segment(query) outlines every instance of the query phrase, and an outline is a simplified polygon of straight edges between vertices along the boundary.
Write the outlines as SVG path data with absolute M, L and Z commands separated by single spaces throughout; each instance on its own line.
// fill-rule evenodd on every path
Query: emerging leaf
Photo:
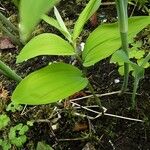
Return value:
M 86 7 L 85 8 L 80 15 L 75 25 L 73 33 L 73 40 L 75 40 L 80 34 L 82 30 L 84 25 L 87 21 L 94 13 L 99 7 L 101 3 L 101 0 L 90 0 Z
M 23 49 L 21 51 L 17 58 L 17 61 L 18 63 L 29 59 L 40 55 L 74 55 L 75 53 L 73 48 L 69 43 L 58 36 L 54 34 L 48 33 L 44 33 L 42 34 L 37 36 L 27 43 Z
M 20 104 L 26 104 L 35 105 L 52 103 L 65 98 L 77 92 L 86 87 L 88 83 L 88 79 L 83 77 L 82 72 L 77 68 L 71 65 L 63 63 L 55 63 L 57 64 L 52 64 L 39 70 L 32 73 L 26 77 L 26 78 L 21 81 L 13 93 L 12 97 L 12 101 L 14 101 Z

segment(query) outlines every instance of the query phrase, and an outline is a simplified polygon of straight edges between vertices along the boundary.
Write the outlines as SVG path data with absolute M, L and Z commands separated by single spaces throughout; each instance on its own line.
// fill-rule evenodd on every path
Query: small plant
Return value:
M 141 49 L 139 44 L 138 43 L 137 41 L 136 43 L 132 44 L 132 46 L 133 47 L 129 48 L 129 59 L 134 61 L 135 62 L 140 66 L 142 63 L 144 59 L 144 56 L 145 58 L 147 52 L 145 50 Z M 124 76 L 124 63 L 121 59 L 117 60 L 113 60 L 113 56 L 112 59 L 109 61 L 112 63 L 117 63 L 118 67 L 119 65 L 118 71 L 121 76 Z M 147 63 L 144 67 L 146 70 L 146 68 L 150 67 L 150 63 L 148 61 Z M 133 76 L 133 69 L 130 65 L 129 68 L 129 73 L 131 72 Z
M 3 135 L 3 139 L 0 139 L 0 148 L 2 147 L 3 150 L 10 150 L 12 146 L 13 145 L 14 145 L 19 148 L 20 146 L 21 148 L 26 141 L 27 140 L 27 136 L 25 135 L 28 130 L 29 130 L 29 126 L 32 126 L 32 122 L 31 121 L 27 124 L 29 125 L 24 125 L 21 123 L 20 123 L 13 127 L 10 127 L 10 129 L 11 130 L 6 129 L 6 125 L 7 126 L 9 127 L 8 125 L 10 121 L 10 118 L 6 115 L 0 115 L 0 130 L 4 132 L 5 133 L 1 135 Z
M 12 144 L 18 147 L 22 147 L 25 142 L 26 142 L 27 138 L 25 134 L 29 129 L 30 128 L 26 125 L 21 124 L 23 123 L 19 123 L 19 124 L 15 126 L 10 128 L 9 135 L 8 136 L 11 144 Z
M 86 76 L 87 68 L 93 65 L 101 60 L 106 58 L 112 55 L 115 51 L 119 49 L 121 45 L 120 40 L 120 36 L 118 32 L 118 23 L 107 24 L 103 24 L 98 27 L 90 34 L 85 43 L 85 47 L 83 49 L 83 53 L 78 47 L 78 38 L 82 31 L 84 25 L 87 21 L 99 7 L 101 3 L 101 0 L 90 0 L 84 10 L 83 10 L 75 24 L 74 29 L 72 34 L 65 25 L 57 9 L 55 7 L 54 12 L 56 19 L 53 18 L 41 13 L 36 16 L 38 18 L 31 18 L 28 10 L 27 12 L 27 7 L 30 6 L 32 7 L 32 0 L 30 5 L 23 0 L 20 2 L 21 8 L 20 12 L 21 24 L 21 31 L 22 39 L 26 39 L 35 25 L 35 23 L 29 23 L 31 19 L 31 22 L 39 19 L 40 17 L 48 23 L 58 29 L 64 36 L 68 41 L 63 39 L 57 35 L 50 33 L 44 33 L 37 36 L 30 40 L 25 46 L 20 53 L 17 58 L 17 64 L 27 60 L 40 55 L 54 55 L 73 56 L 79 61 L 81 70 L 76 67 L 72 65 L 60 62 L 53 63 L 45 67 L 30 74 L 20 82 L 13 93 L 12 97 L 12 101 L 22 104 L 26 104 L 35 105 L 43 104 L 52 103 L 65 98 L 81 90 L 87 86 L 93 95 L 98 104 L 102 111 L 102 106 L 100 101 L 98 97 L 97 97 L 91 84 Z M 128 58 L 128 43 L 133 41 L 133 37 L 142 29 L 149 23 L 149 17 L 145 16 L 141 17 L 137 17 L 127 18 L 127 1 L 116 1 L 118 10 L 119 18 L 119 23 L 122 43 L 122 47 Z M 125 81 L 122 89 L 122 93 L 126 90 L 128 81 L 129 63 L 124 60 L 125 66 Z M 39 7 L 38 9 L 32 11 L 38 11 Z M 28 24 L 27 24 L 26 20 L 28 20 Z
M 143 60 L 139 62 L 141 63 L 136 63 L 132 62 L 122 50 L 118 50 L 120 51 L 117 51 L 113 54 L 112 59 L 113 61 L 118 62 L 125 62 L 129 64 L 131 66 L 128 68 L 132 68 L 129 70 L 134 72 L 132 73 L 134 77 L 133 91 L 131 99 L 132 103 L 132 109 L 135 109 L 136 105 L 136 101 L 135 99 L 136 93 L 140 79 L 142 79 L 144 77 L 144 73 L 145 69 L 147 66 L 148 62 L 150 59 L 150 53 L 148 53 L 146 57 L 142 59 Z
M 0 130 L 7 126 L 10 121 L 9 117 L 7 115 L 3 114 L 1 115 L 0 116 Z
M 11 148 L 11 144 L 6 140 L 4 140 L 0 139 L 0 146 L 1 146 L 3 150 L 10 150 Z

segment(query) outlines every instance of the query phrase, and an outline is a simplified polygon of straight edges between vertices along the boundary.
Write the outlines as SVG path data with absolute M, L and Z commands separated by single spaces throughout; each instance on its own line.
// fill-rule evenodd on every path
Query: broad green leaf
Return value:
M 53 6 L 57 4 L 60 1 L 58 0 L 37 0 L 35 3 L 35 0 L 21 0 L 20 5 L 20 33 L 22 41 L 25 42 L 29 37 L 31 33 L 34 29 L 35 27 L 39 22 L 41 18 L 41 16 L 49 10 L 53 8 Z
M 73 33 L 73 40 L 75 40 L 80 34 L 84 26 L 84 25 L 88 20 L 94 13 L 99 7 L 101 3 L 101 0 L 90 0 L 86 7 L 85 8 L 80 15 L 76 23 L 75 24 L 75 25 Z
M 58 36 L 54 34 L 48 33 L 44 33 L 37 36 L 27 43 L 23 49 L 21 51 L 17 58 L 17 63 L 19 63 L 21 62 L 37 56 L 42 55 L 74 55 L 75 53 L 73 48 L 69 43 Z
M 118 22 L 110 24 L 105 24 L 101 25 L 91 33 L 86 42 L 85 45 L 82 56 L 84 63 L 82 64 L 86 67 L 93 65 L 99 61 L 108 57 L 114 53 L 115 51 L 121 47 L 121 43 L 120 36 L 118 28 Z M 128 36 L 129 42 L 131 42 L 133 41 L 133 37 L 141 30 L 150 23 L 150 17 L 148 16 L 143 16 L 141 17 L 133 17 L 129 19 L 129 29 Z
M 32 105 L 45 104 L 52 103 L 65 98 L 81 90 L 86 87 L 88 83 L 88 79 L 83 77 L 83 75 L 81 71 L 77 68 L 71 65 L 63 63 L 55 63 L 57 64 L 52 64 L 39 70 L 32 73 L 20 82 L 13 93 L 12 97 L 12 101 L 14 101 L 20 104 L 28 104 Z
M 83 65 L 86 67 L 93 65 L 97 62 L 109 56 L 117 50 L 120 46 L 121 45 L 119 37 L 120 37 L 120 35 L 117 27 L 117 23 L 112 23 L 114 24 L 105 24 L 100 26 L 95 30 L 91 33 L 86 42 L 85 45 L 83 52 L 82 57 L 84 61 Z

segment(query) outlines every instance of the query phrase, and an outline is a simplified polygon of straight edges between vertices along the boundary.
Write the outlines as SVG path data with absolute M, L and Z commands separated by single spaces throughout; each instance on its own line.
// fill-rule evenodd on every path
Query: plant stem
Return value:
M 118 17 L 120 32 L 121 40 L 122 44 L 122 48 L 124 52 L 125 52 L 127 56 L 129 56 L 128 51 L 128 21 L 127 6 L 128 1 L 126 0 L 116 0 L 117 9 Z M 122 86 L 121 93 L 122 95 L 126 90 L 128 85 L 129 69 L 129 65 L 128 63 L 124 63 L 124 81 Z
M 3 74 L 8 76 L 6 77 L 8 77 L 18 82 L 19 82 L 23 79 L 18 75 L 9 67 L 3 62 L 0 60 L 0 69 L 3 70 L 1 71 L 5 73 Z
M 100 98 L 98 97 L 97 96 L 95 93 L 94 89 L 90 82 L 88 83 L 88 87 L 96 101 L 96 102 L 99 107 L 100 111 L 102 111 L 103 115 L 104 113 L 104 112 L 101 102 Z
M 0 23 L 0 28 L 6 35 L 10 37 L 10 38 L 13 43 L 18 45 L 19 46 L 23 45 L 22 44 L 16 37 L 16 36 L 11 33 L 3 26 L 1 22 Z
M 132 109 L 136 109 L 135 108 L 137 104 L 136 105 L 136 100 L 135 100 L 137 88 L 138 88 L 139 80 L 137 76 L 135 76 L 134 81 L 134 85 L 131 99 L 132 103 Z
M 12 31 L 18 35 L 19 31 L 18 30 L 6 17 L 0 12 L 0 20 Z
M 88 87 L 91 92 L 93 96 L 96 101 L 97 105 L 98 105 L 100 110 L 102 113 L 103 115 L 104 113 L 104 112 L 101 102 L 100 98 L 96 95 L 93 87 L 89 81 L 88 86 Z M 76 47 L 76 42 L 74 42 L 73 45 L 74 48 L 76 53 L 76 58 L 82 66 L 83 68 L 83 74 L 86 76 L 87 69 L 83 66 L 82 60 L 78 53 L 78 51 Z

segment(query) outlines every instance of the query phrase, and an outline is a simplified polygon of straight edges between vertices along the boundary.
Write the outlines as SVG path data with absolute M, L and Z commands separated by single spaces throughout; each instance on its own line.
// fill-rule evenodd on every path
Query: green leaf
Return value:
M 53 148 L 43 142 L 38 142 L 36 150 L 53 150 Z
M 101 25 L 91 33 L 86 42 L 85 45 L 82 56 L 84 63 L 82 64 L 86 67 L 93 65 L 99 61 L 108 57 L 114 53 L 115 51 L 121 47 L 121 43 L 120 36 L 118 28 L 118 22 L 110 24 L 105 24 Z M 150 17 L 148 16 L 140 17 L 133 17 L 129 19 L 129 31 L 128 36 L 129 42 L 131 42 L 133 41 L 133 37 L 149 23 L 150 23 Z
M 65 25 L 65 24 L 58 11 L 56 7 L 54 7 L 54 13 L 60 27 L 64 33 L 67 33 L 65 35 L 68 40 L 71 41 L 71 36 L 66 26 Z
M 17 58 L 17 63 L 19 63 L 21 62 L 37 56 L 42 55 L 74 55 L 75 53 L 73 48 L 69 43 L 58 36 L 54 34 L 48 33 L 44 33 L 35 37 L 25 45 L 25 46 L 21 51 Z
M 101 0 L 90 0 L 86 7 L 85 8 L 80 15 L 76 23 L 75 24 L 74 30 L 73 33 L 73 40 L 75 40 L 80 34 L 84 26 L 84 25 L 88 20 L 96 11 L 99 7 L 101 3 Z
M 84 88 L 85 88 L 88 83 L 88 82 L 87 78 L 81 77 L 83 76 L 81 71 L 77 68 L 71 65 L 63 63 L 55 63 L 57 64 L 52 64 L 39 70 L 34 72 L 29 75 L 19 83 L 19 84 L 13 93 L 12 98 L 12 100 L 21 104 L 29 104 L 33 105 L 44 104 L 52 103 L 65 98 L 79 91 Z
M 35 2 L 35 0 L 21 0 L 20 5 L 20 32 L 22 41 L 24 41 L 25 42 L 29 37 L 31 33 L 34 29 L 36 25 L 40 22 L 41 16 L 49 10 L 53 8 L 53 6 L 57 4 L 60 1 L 58 0 L 39 0 Z
M 133 17 L 129 18 L 129 29 L 128 38 L 129 42 L 133 42 L 133 39 L 136 35 L 138 33 L 145 27 L 149 24 L 150 24 L 150 16 L 135 16 L 137 17 Z
M 119 48 L 121 44 L 120 43 L 120 38 L 119 40 L 120 35 L 118 31 L 117 24 L 118 23 L 114 23 L 112 24 L 106 24 L 99 26 L 96 30 L 91 33 L 86 42 L 85 45 L 82 55 L 82 57 L 84 61 L 83 65 L 86 67 L 93 65 L 97 62 L 109 56 L 113 53 Z
M 55 20 L 55 19 L 44 14 L 42 17 L 42 19 L 46 22 L 60 31 L 66 38 L 67 39 L 71 42 L 72 42 L 70 33 L 62 28 L 57 20 Z

